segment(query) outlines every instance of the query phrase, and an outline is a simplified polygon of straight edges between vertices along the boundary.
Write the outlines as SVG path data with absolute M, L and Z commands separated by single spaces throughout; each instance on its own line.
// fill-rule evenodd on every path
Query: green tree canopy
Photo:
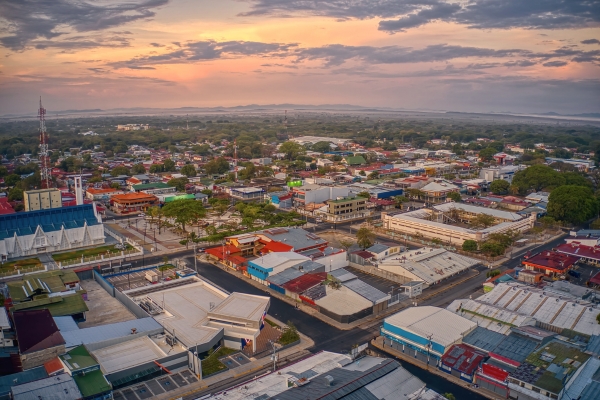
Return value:
M 291 161 L 296 159 L 299 156 L 305 154 L 306 150 L 303 146 L 295 142 L 287 141 L 282 144 L 279 148 L 279 152 L 285 154 L 285 158 Z
M 184 166 L 180 169 L 181 174 L 185 175 L 189 178 L 190 177 L 195 177 L 197 174 L 197 172 L 194 166 L 190 164 L 188 164 Z
M 174 161 L 170 159 L 166 159 L 163 164 L 164 170 L 166 172 L 171 172 L 176 171 L 176 165 Z
M 508 192 L 510 187 L 510 183 L 508 181 L 504 180 L 494 180 L 490 185 L 490 190 L 495 194 L 500 194 L 500 195 L 509 193 Z
M 565 184 L 566 180 L 563 175 L 546 165 L 533 165 L 523 170 L 516 172 L 513 178 L 512 184 L 520 194 L 526 194 L 530 191 L 539 191 L 543 189 L 551 190 Z
M 207 162 L 204 167 L 207 174 L 212 175 L 223 174 L 229 171 L 230 166 L 226 159 L 222 157 L 220 157 Z
M 328 152 L 331 150 L 330 143 L 331 142 L 321 141 L 316 143 L 311 147 L 312 151 L 323 153 Z
M 462 200 L 461 195 L 457 192 L 449 192 L 447 196 L 448 198 L 455 202 L 459 202 Z
M 562 174 L 565 179 L 565 184 L 567 185 L 582 186 L 592 188 L 593 184 L 591 180 L 585 177 L 579 173 L 577 172 L 565 172 Z
M 492 226 L 495 222 L 495 218 L 491 215 L 483 213 L 476 215 L 473 219 L 470 220 L 471 225 L 475 228 L 486 228 Z
M 149 172 L 154 174 L 164 172 L 164 165 L 162 164 L 152 164 L 150 167 Z
M 19 175 L 15 174 L 11 174 L 7 176 L 6 176 L 4 180 L 5 184 L 10 187 L 11 186 L 15 186 L 21 179 L 21 177 Z
M 131 172 L 135 174 L 144 174 L 146 173 L 146 169 L 144 165 L 140 163 L 133 165 Z
M 186 226 L 202 218 L 206 215 L 206 211 L 201 202 L 191 199 L 185 199 L 183 200 L 176 200 L 168 203 L 161 209 L 165 217 L 174 219 L 176 225 L 179 225 L 184 232 Z
M 356 233 L 357 243 L 360 247 L 364 249 L 372 246 L 374 242 L 376 237 L 374 233 L 369 229 L 365 227 L 361 227 Z
M 188 178 L 184 177 L 180 177 L 182 178 L 173 178 L 166 183 L 170 186 L 176 187 L 177 191 L 181 192 L 185 191 L 185 187 L 189 182 Z
M 126 175 L 130 175 L 130 171 L 127 167 L 123 166 L 118 166 L 114 168 L 113 168 L 110 173 L 113 176 Z
M 23 199 L 23 192 L 24 192 L 21 188 L 17 187 L 13 187 L 8 193 L 8 200 L 11 201 L 22 201 Z
M 490 162 L 493 158 L 493 155 L 497 153 L 498 152 L 495 148 L 491 147 L 486 148 L 479 151 L 479 156 L 482 161 Z
M 547 209 L 548 215 L 558 220 L 568 222 L 574 224 L 580 224 L 594 217 L 598 212 L 598 201 L 595 197 L 591 189 L 587 187 L 570 185 L 565 185 L 553 190 L 550 195 Z
M 463 252 L 464 251 L 472 252 L 477 251 L 478 247 L 478 245 L 476 241 L 474 240 L 465 240 L 462 245 Z

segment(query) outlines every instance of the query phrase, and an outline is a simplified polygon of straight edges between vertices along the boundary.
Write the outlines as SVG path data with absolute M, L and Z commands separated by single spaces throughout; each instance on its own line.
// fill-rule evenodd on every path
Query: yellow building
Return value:
M 24 194 L 24 203 L 25 211 L 32 211 L 62 207 L 62 201 L 61 190 L 54 188 L 50 188 L 48 189 L 44 189 L 25 191 Z

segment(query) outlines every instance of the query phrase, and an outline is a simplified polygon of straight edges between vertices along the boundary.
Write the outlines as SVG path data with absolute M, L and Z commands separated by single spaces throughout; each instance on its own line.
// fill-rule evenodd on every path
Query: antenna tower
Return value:
M 235 181 L 236 183 L 238 179 L 238 175 L 237 156 L 237 139 L 234 139 L 234 169 L 235 177 Z
M 288 133 L 288 125 L 287 114 L 287 110 L 285 110 L 284 118 L 285 132 L 286 136 Z
M 42 105 L 42 101 L 40 96 L 40 101 L 39 106 L 38 115 L 40 122 L 40 142 L 39 149 L 40 147 L 39 156 L 40 163 L 41 181 L 41 188 L 45 189 L 50 188 L 51 173 L 50 172 L 50 162 L 48 154 L 48 134 L 46 130 L 45 121 L 46 109 Z

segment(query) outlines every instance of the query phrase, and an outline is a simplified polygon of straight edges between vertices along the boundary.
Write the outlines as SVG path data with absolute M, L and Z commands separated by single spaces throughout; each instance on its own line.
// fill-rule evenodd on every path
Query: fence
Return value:
M 126 257 L 130 257 L 139 256 L 143 254 L 143 250 L 135 248 L 135 249 L 125 251 L 121 251 L 119 255 L 112 257 L 106 257 L 102 254 L 97 256 L 85 257 L 81 259 L 75 259 L 63 261 L 58 263 L 59 268 L 64 268 L 69 267 L 69 268 L 81 266 L 88 265 L 92 264 L 96 262 L 104 262 L 120 260 Z
M 47 271 L 48 269 L 46 265 L 42 264 L 43 265 L 36 266 L 29 268 L 20 268 L 14 271 L 0 272 L 0 278 L 20 277 L 20 276 L 38 272 Z

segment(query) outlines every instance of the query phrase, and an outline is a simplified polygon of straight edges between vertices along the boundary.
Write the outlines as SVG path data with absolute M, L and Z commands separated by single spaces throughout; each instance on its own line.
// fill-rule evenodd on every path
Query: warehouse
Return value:
M 422 307 L 411 307 L 385 319 L 381 331 L 386 343 L 393 343 L 399 350 L 428 363 L 437 364 L 446 351 L 454 344 L 461 343 L 464 337 L 477 327 L 476 323 L 444 309 L 428 306 Z

